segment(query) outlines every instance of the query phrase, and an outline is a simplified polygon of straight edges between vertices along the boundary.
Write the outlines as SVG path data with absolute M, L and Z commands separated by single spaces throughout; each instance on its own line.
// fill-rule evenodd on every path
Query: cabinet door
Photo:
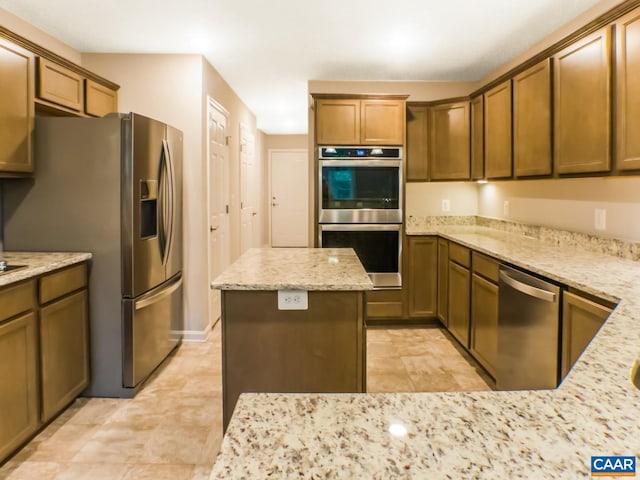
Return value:
M 446 104 L 430 107 L 429 124 L 430 134 L 429 157 L 430 180 L 462 180 L 470 178 L 470 110 L 469 101 L 460 103 Z
M 406 177 L 407 181 L 428 181 L 427 159 L 428 135 L 428 107 L 420 105 L 407 105 L 407 120 Z
M 361 100 L 361 128 L 360 143 L 364 145 L 403 145 L 405 134 L 405 120 L 406 116 L 405 107 L 405 102 L 401 100 L 372 100 Z
M 497 357 L 498 319 L 498 295 L 499 287 L 495 284 L 486 280 L 478 275 L 473 274 L 471 292 L 471 329 L 470 348 L 473 355 L 478 360 L 491 376 L 495 378 L 495 372 Z
M 469 348 L 469 317 L 470 311 L 469 307 L 470 297 L 470 273 L 468 269 L 463 267 L 452 261 L 449 261 L 448 284 L 448 329 L 453 335 L 465 348 Z
M 409 248 L 409 317 L 435 317 L 437 314 L 438 244 L 437 237 L 410 237 L 408 242 Z
M 551 119 L 551 59 L 545 60 L 516 76 L 513 80 L 513 123 L 514 175 L 518 177 L 542 175 L 550 175 L 552 170 Z
M 616 126 L 617 136 L 617 154 L 616 167 L 620 170 L 627 170 L 640 169 L 640 117 L 640 9 L 636 9 L 628 15 L 616 21 L 616 33 L 617 37 L 616 46 L 617 57 L 616 62 L 616 75 L 617 81 L 616 100 L 617 122 Z
M 35 313 L 29 313 L 0 324 L 0 463 L 39 427 L 39 418 L 37 367 L 36 327 Z
M 87 79 L 85 83 L 85 112 L 90 115 L 98 117 L 101 117 L 109 113 L 117 112 L 117 92 L 109 88 Z
M 88 308 L 87 291 L 83 290 L 41 308 L 40 325 L 41 372 L 42 376 L 42 419 L 46 422 L 63 409 L 80 394 L 88 384 L 89 376 L 88 345 Z
M 485 174 L 487 178 L 504 178 L 512 176 L 512 117 L 511 80 L 507 81 L 484 93 L 484 104 L 485 166 Z
M 34 121 L 34 54 L 6 40 L 0 38 L 0 172 L 17 173 L 27 173 L 33 171 L 32 148 Z
M 448 325 L 448 272 L 449 264 L 448 241 L 444 239 L 438 238 L 438 297 L 437 312 L 439 320 L 446 326 Z
M 563 297 L 562 332 L 562 344 L 561 377 L 564 378 L 610 314 L 611 309 L 592 301 L 570 292 L 564 292 Z
M 38 79 L 37 94 L 38 98 L 55 103 L 76 111 L 82 111 L 84 107 L 84 80 L 82 76 L 62 66 L 42 58 L 38 58 Z
M 471 100 L 470 106 L 471 110 L 471 179 L 480 179 L 484 178 L 484 97 L 480 95 Z
M 610 170 L 611 144 L 611 30 L 609 26 L 571 45 L 554 56 L 554 154 L 555 170 L 561 174 L 602 172 Z
M 320 145 L 358 145 L 360 142 L 360 100 L 348 99 L 320 99 L 316 101 L 316 143 Z

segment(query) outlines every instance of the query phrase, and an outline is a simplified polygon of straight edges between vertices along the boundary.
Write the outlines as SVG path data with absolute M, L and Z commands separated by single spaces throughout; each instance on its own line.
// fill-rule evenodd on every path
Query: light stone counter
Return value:
M 379 479 L 409 478 L 418 479 L 565 479 L 590 478 L 590 455 L 634 455 L 640 459 L 640 392 L 630 383 L 630 370 L 635 359 L 640 357 L 640 263 L 572 248 L 554 246 L 529 238 L 480 227 L 437 227 L 424 233 L 438 234 L 509 263 L 537 272 L 566 284 L 620 303 L 558 389 L 549 391 L 451 393 L 343 394 L 245 394 L 240 397 L 211 475 L 212 479 L 310 478 Z M 389 426 L 394 423 L 404 424 L 408 433 L 403 436 L 390 435 Z
M 317 291 L 360 291 L 373 289 L 373 284 L 352 248 L 253 248 L 246 252 L 210 284 L 212 289 L 229 290 L 287 290 L 291 289 Z
M 55 270 L 88 260 L 93 256 L 89 253 L 55 252 L 17 252 L 9 251 L 2 255 L 3 259 L 7 261 L 9 265 L 21 265 L 27 268 L 13 270 L 0 274 L 0 286 L 7 285 L 16 282 L 34 277 Z

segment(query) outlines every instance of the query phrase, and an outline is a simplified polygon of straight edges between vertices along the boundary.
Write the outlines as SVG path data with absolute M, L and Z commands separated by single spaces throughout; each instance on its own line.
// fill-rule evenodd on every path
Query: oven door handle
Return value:
M 320 224 L 320 230 L 323 231 L 400 231 L 401 225 L 399 224 Z
M 350 160 L 330 160 L 320 159 L 320 167 L 395 167 L 400 168 L 402 164 L 402 160 L 386 160 L 372 159 Z

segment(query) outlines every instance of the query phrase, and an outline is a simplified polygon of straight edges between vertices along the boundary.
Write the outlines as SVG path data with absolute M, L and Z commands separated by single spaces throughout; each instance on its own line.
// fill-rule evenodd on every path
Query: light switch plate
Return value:
M 278 290 L 278 310 L 308 310 L 308 292 L 304 290 Z
M 442 213 L 443 212 L 449 212 L 451 209 L 450 200 L 448 199 L 442 199 L 441 206 Z

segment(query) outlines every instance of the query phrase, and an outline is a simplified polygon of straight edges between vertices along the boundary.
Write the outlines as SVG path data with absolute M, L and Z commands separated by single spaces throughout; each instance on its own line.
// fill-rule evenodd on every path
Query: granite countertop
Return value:
M 352 248 L 253 248 L 246 252 L 210 284 L 212 289 L 229 290 L 285 290 L 289 289 L 310 290 L 371 290 L 374 286 Z
M 537 272 L 566 284 L 620 303 L 557 390 L 504 392 L 355 394 L 241 394 L 210 478 L 364 478 L 385 479 L 402 478 L 563 479 L 590 478 L 590 455 L 631 455 L 640 458 L 640 392 L 629 380 L 634 359 L 640 358 L 640 263 L 572 248 L 554 246 L 529 238 L 480 227 L 438 227 L 426 233 L 437 234 L 509 263 Z M 394 423 L 403 424 L 407 432 L 403 437 L 390 434 L 389 426 Z
M 1 257 L 7 261 L 8 265 L 21 265 L 27 267 L 10 271 L 0 274 L 0 286 L 6 285 L 40 275 L 58 269 L 88 260 L 93 256 L 89 253 L 59 252 L 22 252 L 6 251 Z

